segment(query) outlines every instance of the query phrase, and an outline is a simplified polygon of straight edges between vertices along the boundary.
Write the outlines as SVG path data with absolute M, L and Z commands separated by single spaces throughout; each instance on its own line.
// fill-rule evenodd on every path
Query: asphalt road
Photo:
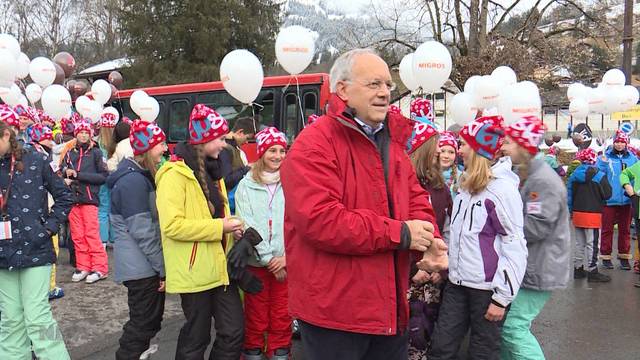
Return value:
M 579 359 L 640 360 L 640 290 L 632 285 L 639 277 L 631 271 L 603 270 L 613 277 L 613 281 L 605 284 L 593 284 L 583 280 L 572 282 L 566 290 L 554 292 L 549 302 L 533 325 L 533 330 L 542 345 L 548 359 Z M 64 264 L 60 270 L 59 281 L 68 295 L 51 303 L 73 360 L 113 360 L 122 326 L 127 318 L 126 289 L 108 280 L 89 285 L 82 283 L 74 284 L 70 282 L 72 268 Z M 159 345 L 159 351 L 150 358 L 156 360 L 173 359 L 178 335 L 183 319 L 177 296 L 167 296 L 165 319 L 161 331 L 153 342 Z M 305 359 L 301 346 L 297 341 L 294 347 L 294 359 Z M 60 262 L 66 263 L 66 252 L 62 250 Z

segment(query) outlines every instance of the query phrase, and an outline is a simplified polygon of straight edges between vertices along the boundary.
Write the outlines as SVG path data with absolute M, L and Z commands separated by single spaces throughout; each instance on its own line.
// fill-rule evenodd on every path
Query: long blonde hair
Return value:
M 110 151 L 115 148 L 113 138 L 114 128 L 102 127 L 100 129 L 99 137 L 99 141 L 100 147 L 106 151 L 109 156 L 109 157 L 114 154 Z
M 470 155 L 469 163 L 465 168 L 465 172 L 461 175 L 460 184 L 460 188 L 472 194 L 476 194 L 485 190 L 489 183 L 493 179 L 493 175 L 491 171 L 491 162 L 490 160 L 479 155 L 473 150 Z
M 134 156 L 134 160 L 143 168 L 149 171 L 154 179 L 157 172 L 157 166 L 153 159 L 152 159 L 149 151 L 146 152 L 142 154 Z
M 266 165 L 264 160 L 264 156 L 261 156 L 253 165 L 251 171 L 251 176 L 254 181 L 259 184 L 263 184 L 265 183 L 263 177 L 262 179 L 262 175 L 266 168 Z
M 417 150 L 410 155 L 411 160 L 414 166 L 418 179 L 425 182 L 434 189 L 442 189 L 445 185 L 445 183 L 437 156 L 437 149 L 439 140 L 439 136 L 437 135 L 432 137 L 426 142 L 420 146 Z

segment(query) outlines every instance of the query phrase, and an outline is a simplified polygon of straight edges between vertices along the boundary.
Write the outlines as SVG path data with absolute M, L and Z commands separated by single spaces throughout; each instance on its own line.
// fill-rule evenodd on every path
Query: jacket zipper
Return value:
M 198 246 L 198 242 L 195 242 L 192 247 L 192 250 L 189 262 L 189 271 L 191 271 L 195 262 L 197 251 Z
M 457 211 L 453 218 L 453 219 L 451 223 L 455 222 L 455 219 L 456 221 L 458 214 L 459 216 L 460 209 L 461 211 L 462 200 L 459 201 L 459 202 Z
M 503 271 L 505 278 L 505 284 L 509 283 L 508 284 L 510 289 L 511 295 L 512 296 L 514 296 L 514 292 L 512 284 L 510 279 L 506 270 L 503 270 Z
M 472 229 L 473 222 L 473 218 L 474 208 L 477 206 L 481 206 L 481 202 L 479 201 L 473 204 L 472 204 L 470 216 L 469 231 L 473 230 Z

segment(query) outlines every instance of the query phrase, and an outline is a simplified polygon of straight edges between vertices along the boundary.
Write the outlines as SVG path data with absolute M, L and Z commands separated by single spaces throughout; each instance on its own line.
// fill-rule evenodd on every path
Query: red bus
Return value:
M 255 101 L 257 105 L 249 106 L 242 104 L 229 95 L 224 89 L 222 82 L 195 83 L 122 90 L 118 92 L 117 99 L 113 104 L 123 115 L 133 119 L 138 118 L 129 106 L 129 98 L 134 91 L 143 90 L 158 101 L 160 109 L 156 122 L 165 131 L 170 147 L 177 142 L 187 140 L 189 116 L 194 105 L 198 103 L 202 103 L 213 108 L 226 118 L 232 128 L 235 119 L 255 113 L 260 120 L 260 126 L 274 126 L 286 134 L 291 142 L 303 128 L 303 119 L 306 124 L 308 115 L 324 113 L 329 99 L 330 90 L 328 74 L 319 73 L 294 76 L 283 76 L 265 77 L 263 87 Z M 253 141 L 243 147 L 251 163 L 256 160 L 255 144 Z

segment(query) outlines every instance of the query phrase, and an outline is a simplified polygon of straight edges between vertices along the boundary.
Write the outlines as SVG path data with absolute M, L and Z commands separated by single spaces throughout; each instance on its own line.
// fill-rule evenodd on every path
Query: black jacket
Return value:
M 74 191 L 76 204 L 84 204 L 99 205 L 99 194 L 100 186 L 104 184 L 108 175 L 105 159 L 100 148 L 93 143 L 91 144 L 79 144 L 68 151 L 62 163 L 62 175 L 66 178 L 66 169 L 72 169 L 77 171 L 77 177 L 71 179 L 75 180 L 70 187 Z
M 251 168 L 248 166 L 239 166 L 238 164 L 234 164 L 234 157 L 239 156 L 233 153 L 240 151 L 237 148 L 237 143 L 232 139 L 226 139 L 227 145 L 221 152 L 218 160 L 220 168 L 220 173 L 225 182 L 225 187 L 230 191 L 235 188 L 243 177 L 248 173 Z
M 63 180 L 54 173 L 50 165 L 50 159 L 47 155 L 38 153 L 31 150 L 25 150 L 22 159 L 24 171 L 15 170 L 8 196 L 7 215 L 11 222 L 12 232 L 12 239 L 0 240 L 0 269 L 18 269 L 45 265 L 54 263 L 56 259 L 50 235 L 57 233 L 58 225 L 66 220 L 73 202 L 72 192 L 64 185 Z M 11 156 L 0 159 L 0 187 L 5 190 L 9 183 Z M 48 191 L 52 196 L 55 202 L 50 211 L 48 205 Z

